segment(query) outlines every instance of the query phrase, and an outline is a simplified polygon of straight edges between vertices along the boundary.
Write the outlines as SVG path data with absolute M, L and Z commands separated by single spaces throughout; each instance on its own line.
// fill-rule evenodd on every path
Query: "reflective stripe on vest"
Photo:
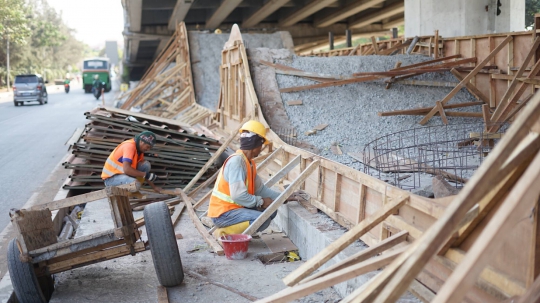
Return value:
M 213 189 L 208 210 L 208 217 L 215 218 L 228 211 L 244 207 L 238 204 L 231 198 L 229 184 L 223 176 L 223 173 L 226 165 L 231 157 L 238 155 L 242 156 L 246 166 L 247 171 L 246 176 L 245 184 L 249 194 L 254 195 L 255 193 L 255 188 L 256 166 L 253 160 L 249 161 L 242 151 L 238 150 L 235 154 L 230 156 L 224 163 L 219 173 Z
M 117 158 L 119 158 L 115 154 L 119 147 L 125 144 L 135 144 L 134 138 L 129 140 L 125 141 L 118 145 L 109 156 L 106 161 L 102 170 L 101 178 L 104 180 L 118 174 L 124 174 L 123 163 L 119 162 Z M 133 159 L 130 165 L 132 168 L 136 169 L 139 158 L 139 155 L 136 151 Z

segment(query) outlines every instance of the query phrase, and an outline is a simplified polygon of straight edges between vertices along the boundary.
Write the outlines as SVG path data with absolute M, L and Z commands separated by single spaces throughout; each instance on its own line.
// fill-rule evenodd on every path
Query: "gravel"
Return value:
M 219 68 L 221 62 L 222 50 L 224 45 L 229 38 L 229 34 L 216 34 L 205 32 L 199 32 L 189 31 L 188 35 L 190 47 L 190 53 L 195 90 L 197 103 L 210 109 L 215 111 L 219 100 L 220 83 Z M 285 48 L 281 33 L 277 32 L 270 34 L 241 34 L 246 48 L 269 48 L 278 49 Z
M 388 134 L 408 129 L 422 127 L 417 123 L 422 116 L 399 116 L 379 117 L 376 112 L 434 106 L 436 100 L 442 100 L 453 88 L 393 84 L 387 91 L 383 80 L 370 82 L 350 84 L 345 86 L 314 89 L 290 93 L 282 93 L 281 97 L 289 119 L 298 132 L 298 139 L 309 143 L 320 149 L 322 156 L 360 170 L 364 167 L 357 161 L 346 155 L 347 152 L 362 152 L 365 145 L 375 139 Z M 275 60 L 276 62 L 309 72 L 348 76 L 356 72 L 385 71 L 393 68 L 397 61 L 401 61 L 403 66 L 432 59 L 428 57 L 417 55 L 398 55 L 394 56 L 313 57 L 302 57 L 292 56 L 287 59 Z M 308 85 L 317 83 L 301 77 L 285 75 L 276 75 L 279 88 Z M 424 74 L 410 79 L 457 82 L 449 72 Z M 476 101 L 468 91 L 462 88 L 448 104 Z M 478 118 L 447 117 L 450 124 L 470 123 L 479 122 Z M 320 124 L 328 124 L 327 128 L 310 136 L 303 134 Z M 335 155 L 330 151 L 331 144 L 339 144 L 344 155 Z M 454 109 L 452 111 L 482 111 L 480 106 Z M 303 106 L 287 106 L 286 101 L 303 100 Z M 443 124 L 437 115 L 427 125 Z

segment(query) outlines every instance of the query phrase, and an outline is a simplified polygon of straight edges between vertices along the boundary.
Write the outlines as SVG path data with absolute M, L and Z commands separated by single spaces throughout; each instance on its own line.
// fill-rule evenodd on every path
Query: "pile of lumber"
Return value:
M 122 109 L 130 109 L 134 107 L 139 107 L 143 113 L 171 119 L 178 116 L 182 112 L 191 109 L 205 113 L 191 118 L 192 125 L 197 123 L 209 116 L 212 112 L 202 107 L 196 105 L 190 60 L 188 37 L 184 22 L 177 24 L 177 29 L 165 47 L 145 73 L 137 86 L 121 97 L 123 101 Z
M 90 120 L 79 137 L 71 146 L 72 156 L 63 164 L 65 168 L 71 170 L 69 181 L 64 185 L 64 189 L 98 190 L 104 188 L 101 172 L 106 159 L 117 145 L 124 141 L 132 138 L 139 133 L 146 130 L 154 132 L 157 136 L 157 143 L 151 151 L 145 154 L 145 158 L 152 164 L 152 172 L 157 174 L 158 178 L 155 184 L 165 189 L 182 188 L 195 176 L 211 157 L 211 153 L 215 152 L 221 145 L 219 141 L 207 136 L 213 136 L 208 130 L 200 129 L 196 132 L 193 128 L 182 124 L 177 121 L 110 108 L 97 108 L 84 114 Z M 209 177 L 206 174 L 198 180 L 203 181 Z M 211 168 L 208 172 L 211 176 L 215 168 Z

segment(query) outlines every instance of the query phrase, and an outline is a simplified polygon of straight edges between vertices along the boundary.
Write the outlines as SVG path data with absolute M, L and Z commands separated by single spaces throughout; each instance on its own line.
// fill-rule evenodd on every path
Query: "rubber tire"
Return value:
M 43 97 L 42 98 L 38 100 L 40 105 L 43 105 L 44 104 Z
M 34 271 L 33 264 L 22 262 L 19 257 L 20 253 L 16 243 L 16 239 L 12 239 L 8 246 L 7 258 L 10 277 L 16 295 L 19 302 L 30 303 L 46 303 L 52 294 L 53 289 L 50 288 L 51 285 L 45 285 L 51 282 L 53 277 L 42 277 L 38 279 Z M 42 281 L 41 285 L 47 287 L 45 293 L 42 291 L 42 287 L 40 285 L 40 280 Z M 52 284 L 52 288 L 54 288 L 54 281 Z
M 23 106 L 24 104 L 24 102 L 19 102 L 19 106 Z
M 14 105 L 15 107 L 19 106 L 19 102 L 14 101 Z
M 163 202 L 158 202 L 147 205 L 144 209 L 144 218 L 153 261 L 155 270 L 160 284 L 166 287 L 171 287 L 179 285 L 184 280 L 184 274 L 180 256 L 175 235 L 174 230 L 167 205 Z

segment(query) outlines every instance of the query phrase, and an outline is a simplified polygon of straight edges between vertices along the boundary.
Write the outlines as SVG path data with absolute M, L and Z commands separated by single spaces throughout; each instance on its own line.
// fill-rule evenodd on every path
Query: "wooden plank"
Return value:
M 388 202 L 384 207 L 378 210 L 364 220 L 359 224 L 355 226 L 312 258 L 308 260 L 298 268 L 283 279 L 283 281 L 286 285 L 291 286 L 296 284 L 316 270 L 333 257 L 352 243 L 365 234 L 392 214 L 408 201 L 409 195 L 405 196 L 401 196 Z
M 188 270 L 185 270 L 186 273 L 191 276 L 194 277 L 199 280 L 209 283 L 227 290 L 245 298 L 250 301 L 257 301 L 258 299 L 259 298 L 244 293 L 239 291 L 238 290 L 228 286 L 219 282 L 214 281 L 196 272 Z
M 172 216 L 171 215 L 171 219 L 173 226 L 173 227 L 178 223 L 180 216 L 187 202 L 181 202 L 180 204 L 176 206 Z
M 213 183 L 214 183 L 217 178 L 217 177 L 219 174 L 219 168 L 210 178 L 206 180 L 202 183 L 196 188 L 190 192 L 189 193 L 188 195 L 193 198 L 196 196 L 199 191 L 207 187 Z
M 529 63 L 533 57 L 536 52 L 536 50 L 540 44 L 540 39 L 536 38 L 532 46 L 524 60 L 524 61 L 519 69 L 514 75 L 513 79 L 509 85 L 507 90 L 499 102 L 499 105 L 491 117 L 490 121 L 498 121 L 504 110 L 504 108 L 509 102 L 513 102 L 510 99 L 516 88 L 519 83 L 518 78 L 522 77 L 523 74 Z M 533 78 L 536 75 L 532 75 Z
M 470 82 L 466 82 L 468 83 L 465 83 L 465 87 L 469 90 L 469 92 L 479 100 L 480 100 L 486 104 L 489 104 L 490 100 L 487 96 L 486 96 Z M 450 70 L 453 75 L 461 82 L 464 78 L 457 70 L 453 68 L 453 69 Z
M 516 302 L 515 299 L 509 302 L 524 303 L 539 302 L 540 300 L 540 278 L 537 278 L 534 282 L 532 286 L 520 297 L 519 297 Z
M 318 130 L 316 131 L 321 131 L 325 129 L 328 125 L 329 124 L 320 124 L 314 127 L 314 129 Z
M 364 261 L 374 256 L 382 253 L 407 240 L 408 231 L 404 230 L 390 237 L 383 240 L 376 245 L 363 250 L 337 263 L 302 280 L 300 283 L 301 284 L 311 281 L 335 272 L 342 269 Z
M 390 252 L 381 256 L 375 257 L 355 265 L 350 266 L 314 280 L 295 286 L 287 288 L 273 295 L 257 301 L 259 303 L 264 303 L 268 302 L 277 303 L 282 303 L 289 302 L 334 285 L 348 280 L 363 274 L 370 272 L 387 265 L 406 249 L 408 247 L 403 247 Z
M 428 303 L 432 302 L 435 297 L 435 293 L 431 290 L 416 280 L 416 279 L 412 281 L 412 282 L 408 289 L 413 295 L 419 299 L 424 303 Z
M 525 137 L 540 115 L 540 95 L 535 95 L 531 101 L 530 106 L 519 117 L 484 162 L 476 172 L 474 177 L 460 192 L 441 218 L 434 223 L 428 231 L 424 233 L 421 241 L 415 241 L 410 249 L 389 266 L 385 270 L 373 284 L 369 292 L 356 299 L 361 300 L 372 297 L 379 292 L 379 299 L 399 297 L 405 291 L 406 287 L 417 275 L 426 263 L 450 237 L 454 232 L 460 221 L 465 215 L 491 188 L 493 183 L 505 177 L 498 173 L 506 159 L 510 156 L 515 146 Z M 383 290 L 382 287 L 390 277 L 390 281 Z
M 197 209 L 211 196 L 213 189 L 211 189 L 201 198 L 193 205 L 194 210 L 195 209 Z
M 190 217 L 195 226 L 204 239 L 212 248 L 217 255 L 224 255 L 223 249 L 217 241 L 210 235 L 209 235 L 207 230 L 199 219 L 193 208 L 193 204 L 195 204 L 192 198 L 187 195 L 183 190 L 179 189 L 178 190 L 181 196 L 184 201 Z
M 458 58 L 461 58 L 461 54 L 457 54 L 452 56 L 442 57 L 437 59 L 426 61 L 419 63 L 408 65 L 397 68 L 395 68 L 389 71 L 396 71 L 405 70 L 422 66 L 431 65 L 431 64 L 445 61 Z
M 439 57 L 439 31 L 437 30 L 435 30 L 434 45 L 434 59 L 438 59 Z
M 374 49 L 375 55 L 380 55 L 380 53 L 376 38 L 373 36 L 371 36 L 371 39 L 372 45 Z
M 302 100 L 294 100 L 290 101 L 286 101 L 286 102 L 288 106 L 292 106 L 303 105 L 303 104 Z
M 206 172 L 221 155 L 236 136 L 243 125 L 243 124 L 249 120 L 249 118 L 247 118 L 241 122 L 237 128 L 231 132 L 231 135 L 227 139 L 221 146 L 208 161 L 201 169 L 193 179 L 184 187 L 183 191 L 188 192 L 195 184 Z
M 395 78 L 395 76 L 393 76 L 388 80 L 391 81 L 387 83 L 385 88 L 388 89 L 391 87 L 392 82 Z M 402 63 L 403 62 L 399 61 L 395 63 L 394 69 L 395 69 L 400 67 Z
M 441 101 L 436 101 L 436 106 L 438 110 L 440 117 L 441 115 L 442 122 L 446 125 L 448 124 L 448 120 L 447 120 L 445 112 L 443 107 Z
M 428 112 L 433 108 L 431 107 L 426 107 L 422 108 L 405 110 L 399 110 L 387 112 L 378 112 L 379 117 L 380 116 L 384 116 L 405 115 L 419 115 L 424 114 Z M 480 105 L 485 104 L 482 102 L 469 102 L 465 103 L 453 104 L 448 104 L 443 106 L 444 109 L 449 109 L 467 107 Z
M 533 210 L 533 219 L 531 241 L 531 246 L 529 250 L 529 267 L 526 278 L 526 286 L 529 287 L 534 283 L 535 279 L 540 276 L 540 214 L 539 205 L 537 201 L 535 208 Z
M 499 44 L 482 62 L 478 63 L 476 67 L 446 96 L 440 101 L 444 105 L 463 87 L 486 65 L 490 62 L 491 58 L 493 58 L 507 43 L 513 39 L 513 36 L 509 36 Z M 438 110 L 435 106 L 418 124 L 424 125 L 431 119 Z
M 537 154 L 531 164 L 525 172 L 491 219 L 481 233 L 462 261 L 440 290 L 434 302 L 460 302 L 464 296 L 466 291 L 472 286 L 484 268 L 502 245 L 504 244 L 506 239 L 512 235 L 512 227 L 516 225 L 524 216 L 528 216 L 532 207 L 537 203 L 540 192 L 540 154 Z
M 290 171 L 300 164 L 301 160 L 301 157 L 302 156 L 298 155 L 291 161 L 279 171 L 274 174 L 271 178 L 266 181 L 265 186 L 269 188 L 273 186 L 289 173 Z
M 334 81 L 330 82 L 320 83 L 311 85 L 292 87 L 285 88 L 281 88 L 278 90 L 282 93 L 287 93 L 300 91 L 312 89 L 322 88 L 335 86 L 339 86 L 348 84 L 372 81 L 382 78 L 384 76 L 369 76 L 365 77 L 357 77 L 345 80 Z
M 163 285 L 158 285 L 157 288 L 157 298 L 158 303 L 169 303 L 168 295 L 166 287 L 162 286 Z
M 74 206 L 81 204 L 90 202 L 102 199 L 107 198 L 106 190 L 100 190 L 84 194 L 75 196 L 51 202 L 33 206 L 29 210 L 42 210 L 46 209 L 53 210 Z M 124 188 L 130 191 L 135 189 L 135 184 L 127 184 L 125 185 L 117 186 L 120 188 Z
M 242 234 L 250 235 L 254 234 L 263 223 L 279 208 L 292 193 L 300 188 L 300 186 L 311 174 L 319 165 L 319 161 L 314 161 L 277 197 L 254 222 L 250 224 L 248 228 Z

